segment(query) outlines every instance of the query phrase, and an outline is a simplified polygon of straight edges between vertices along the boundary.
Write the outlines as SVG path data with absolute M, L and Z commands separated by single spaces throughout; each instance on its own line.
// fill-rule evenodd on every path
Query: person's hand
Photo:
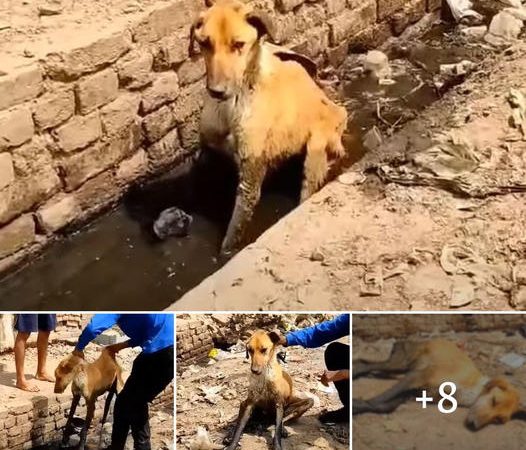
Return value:
M 84 359 L 84 352 L 80 350 L 76 349 L 74 349 L 72 353 L 74 356 Z
M 347 379 L 349 379 L 349 370 L 345 370 L 329 371 L 327 370 L 320 376 L 319 380 L 323 385 L 328 386 L 330 382 L 335 382 Z

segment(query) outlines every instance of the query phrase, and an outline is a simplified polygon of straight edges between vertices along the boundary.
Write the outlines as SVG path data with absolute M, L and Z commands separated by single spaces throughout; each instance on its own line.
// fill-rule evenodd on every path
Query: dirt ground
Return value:
M 94 0 L 37 0 L 33 1 L 17 0 L 5 0 L 0 3 L 0 54 L 2 54 L 2 66 L 0 70 L 8 73 L 11 68 L 22 66 L 43 57 L 46 53 L 66 50 L 81 46 L 93 39 L 93 35 L 100 32 L 105 33 L 121 30 L 157 4 L 167 3 L 169 0 L 110 0 L 106 1 Z
M 370 152 L 347 173 L 328 185 L 233 258 L 228 264 L 172 305 L 175 310 L 213 309 L 220 310 L 272 309 L 281 310 L 441 310 L 451 308 L 482 310 L 526 309 L 526 290 L 515 276 L 524 267 L 526 235 L 526 142 L 520 131 L 509 124 L 512 111 L 510 99 L 511 88 L 523 90 L 526 77 L 526 44 L 520 39 L 501 52 L 491 52 L 470 77 L 399 130 L 393 125 L 394 134 L 375 151 Z
M 501 449 L 518 450 L 523 448 L 526 437 L 526 422 L 517 418 L 504 425 L 490 425 L 476 432 L 469 431 L 463 424 L 468 410 L 460 407 L 452 414 L 441 414 L 435 405 L 429 405 L 424 411 L 416 401 L 409 400 L 392 413 L 383 415 L 365 414 L 353 417 L 353 449 L 361 450 L 459 449 Z M 518 334 L 499 332 L 452 333 L 440 336 L 463 344 L 467 352 L 482 372 L 488 376 L 505 375 L 526 395 L 526 365 L 513 369 L 499 361 L 502 356 L 511 352 L 520 355 L 526 355 L 526 339 Z M 373 342 L 365 342 L 354 336 L 353 341 L 353 359 L 365 358 L 381 360 L 387 358 L 394 340 L 380 340 Z M 353 381 L 353 398 L 369 398 L 380 393 L 395 383 L 395 380 L 361 378 Z
M 245 359 L 244 346 L 240 346 L 236 352 L 231 353 L 229 358 L 218 361 L 213 365 L 193 366 L 185 367 L 177 377 L 176 424 L 176 443 L 183 448 L 189 448 L 196 435 L 197 427 L 201 426 L 208 430 L 211 441 L 220 446 L 237 416 L 240 403 L 245 397 L 248 379 L 249 365 Z M 317 418 L 318 414 L 324 410 L 332 410 L 341 407 L 337 394 L 333 387 L 329 393 L 317 380 L 317 376 L 323 373 L 323 348 L 306 350 L 298 348 L 287 349 L 287 363 L 284 369 L 292 376 L 296 392 L 308 392 L 316 397 L 315 406 L 297 421 L 286 426 L 289 432 L 289 437 L 282 440 L 284 449 L 307 450 L 326 449 L 343 450 L 349 448 L 349 425 L 322 425 Z M 267 450 L 272 442 L 273 425 L 267 424 L 256 426 L 249 423 L 240 443 L 241 448 L 249 450 Z
M 25 399 L 31 399 L 36 396 L 54 396 L 52 383 L 40 381 L 33 379 L 33 375 L 36 371 L 36 365 L 37 357 L 36 348 L 28 348 L 26 355 L 25 370 L 27 378 L 41 390 L 36 394 L 19 390 L 15 387 L 16 377 L 13 352 L 7 352 L 0 355 L 0 365 L 2 369 L 0 373 L 0 403 L 5 406 Z M 153 448 L 157 450 L 167 450 L 173 448 L 173 408 L 150 408 L 150 421 L 152 433 L 152 440 Z M 74 340 L 67 342 L 54 342 L 49 347 L 48 366 L 51 373 L 63 358 L 74 349 Z M 118 360 L 124 371 L 124 381 L 129 374 L 134 359 L 139 352 L 135 349 L 126 349 L 118 354 Z M 88 435 L 88 442 L 89 448 L 97 448 L 100 425 L 95 421 Z M 85 353 L 87 361 L 92 361 L 97 358 L 101 347 L 94 345 L 89 345 L 86 349 Z M 109 445 L 111 434 L 111 427 L 108 423 L 103 432 L 103 443 Z M 134 444 L 130 436 L 127 443 L 127 448 L 132 449 Z M 70 394 L 70 386 L 65 392 Z M 50 450 L 55 449 L 50 446 Z

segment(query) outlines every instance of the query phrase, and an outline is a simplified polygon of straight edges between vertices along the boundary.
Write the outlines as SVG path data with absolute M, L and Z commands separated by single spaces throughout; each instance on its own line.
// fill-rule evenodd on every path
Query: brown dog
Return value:
M 276 354 L 280 336 L 274 332 L 268 333 L 262 330 L 257 330 L 251 337 L 246 345 L 247 358 L 251 358 L 251 372 L 247 399 L 241 404 L 234 435 L 227 449 L 234 450 L 237 446 L 246 425 L 255 407 L 263 410 L 276 413 L 276 423 L 274 439 L 274 449 L 280 450 L 284 422 L 296 419 L 303 415 L 314 403 L 311 398 L 299 398 L 294 396 L 291 377 L 282 369 L 276 358 Z
M 72 420 L 81 397 L 85 399 L 87 410 L 86 419 L 80 437 L 79 449 L 83 450 L 86 442 L 87 433 L 94 415 L 96 401 L 98 397 L 106 392 L 109 392 L 105 405 L 102 421 L 103 426 L 107 416 L 113 395 L 121 390 L 123 385 L 122 376 L 122 370 L 116 361 L 115 354 L 107 349 L 103 349 L 98 359 L 90 364 L 86 361 L 82 352 L 75 351 L 60 362 L 55 371 L 56 379 L 54 393 L 63 393 L 71 382 L 73 398 L 64 432 L 62 444 L 66 445 L 72 432 Z
M 438 339 L 425 342 L 409 341 L 396 342 L 388 360 L 379 362 L 360 360 L 353 362 L 353 378 L 370 373 L 385 374 L 403 373 L 404 375 L 394 386 L 376 397 L 367 400 L 353 399 L 353 414 L 369 412 L 386 413 L 394 410 L 407 399 L 406 394 L 412 391 L 425 389 L 434 398 L 439 398 L 438 389 L 443 382 L 453 382 L 456 386 L 455 398 L 460 406 L 470 407 L 466 422 L 470 428 L 479 429 L 490 423 L 504 423 L 510 420 L 514 414 L 526 411 L 526 403 L 522 402 L 518 391 L 509 381 L 501 377 L 491 379 L 483 375 L 477 368 L 467 353 L 452 342 Z
M 205 145 L 226 152 L 236 163 L 239 173 L 239 181 L 234 210 L 221 249 L 225 254 L 237 246 L 260 198 L 261 186 L 268 170 L 295 154 L 306 152 L 301 200 L 305 200 L 321 186 L 328 175 L 328 155 L 341 156 L 344 152 L 341 140 L 347 124 L 346 110 L 332 102 L 309 75 L 298 58 L 264 45 L 263 40 L 273 27 L 267 17 L 238 0 L 218 0 L 214 3 L 208 0 L 210 7 L 200 15 L 191 28 L 190 49 L 194 47 L 194 40 L 198 43 L 205 60 L 207 93 L 201 119 L 201 140 Z

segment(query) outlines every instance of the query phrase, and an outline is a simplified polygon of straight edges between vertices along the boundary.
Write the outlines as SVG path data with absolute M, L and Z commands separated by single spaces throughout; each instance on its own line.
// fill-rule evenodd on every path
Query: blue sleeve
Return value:
M 307 348 L 316 348 L 338 339 L 339 339 L 350 334 L 350 314 L 342 314 L 332 320 L 323 322 L 313 326 L 289 333 L 286 336 L 288 346 L 293 346 L 298 345 Z
M 80 336 L 77 344 L 76 349 L 82 352 L 88 344 L 94 339 L 106 330 L 110 328 L 116 324 L 119 319 L 121 315 L 119 314 L 95 314 L 89 323 L 82 332 Z

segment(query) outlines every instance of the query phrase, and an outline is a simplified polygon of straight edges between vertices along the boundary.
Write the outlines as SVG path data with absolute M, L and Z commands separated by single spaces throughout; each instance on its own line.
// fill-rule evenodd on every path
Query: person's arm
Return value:
M 89 323 L 82 332 L 80 336 L 77 344 L 75 348 L 75 352 L 82 352 L 89 343 L 103 332 L 112 327 L 116 324 L 120 317 L 120 314 L 95 314 Z
M 126 348 L 133 347 L 132 339 L 128 339 L 128 340 L 118 343 L 107 346 L 106 349 L 113 353 L 117 353 L 122 350 Z
M 320 378 L 320 382 L 326 386 L 328 386 L 330 382 L 335 382 L 345 380 L 349 380 L 349 370 L 347 369 L 341 369 L 343 370 L 329 371 L 325 371 Z
M 341 338 L 350 334 L 350 314 L 342 314 L 332 320 L 323 322 L 313 326 L 296 331 L 288 333 L 285 338 L 287 346 L 293 346 L 298 345 L 307 348 L 314 348 L 319 347 L 333 341 Z

